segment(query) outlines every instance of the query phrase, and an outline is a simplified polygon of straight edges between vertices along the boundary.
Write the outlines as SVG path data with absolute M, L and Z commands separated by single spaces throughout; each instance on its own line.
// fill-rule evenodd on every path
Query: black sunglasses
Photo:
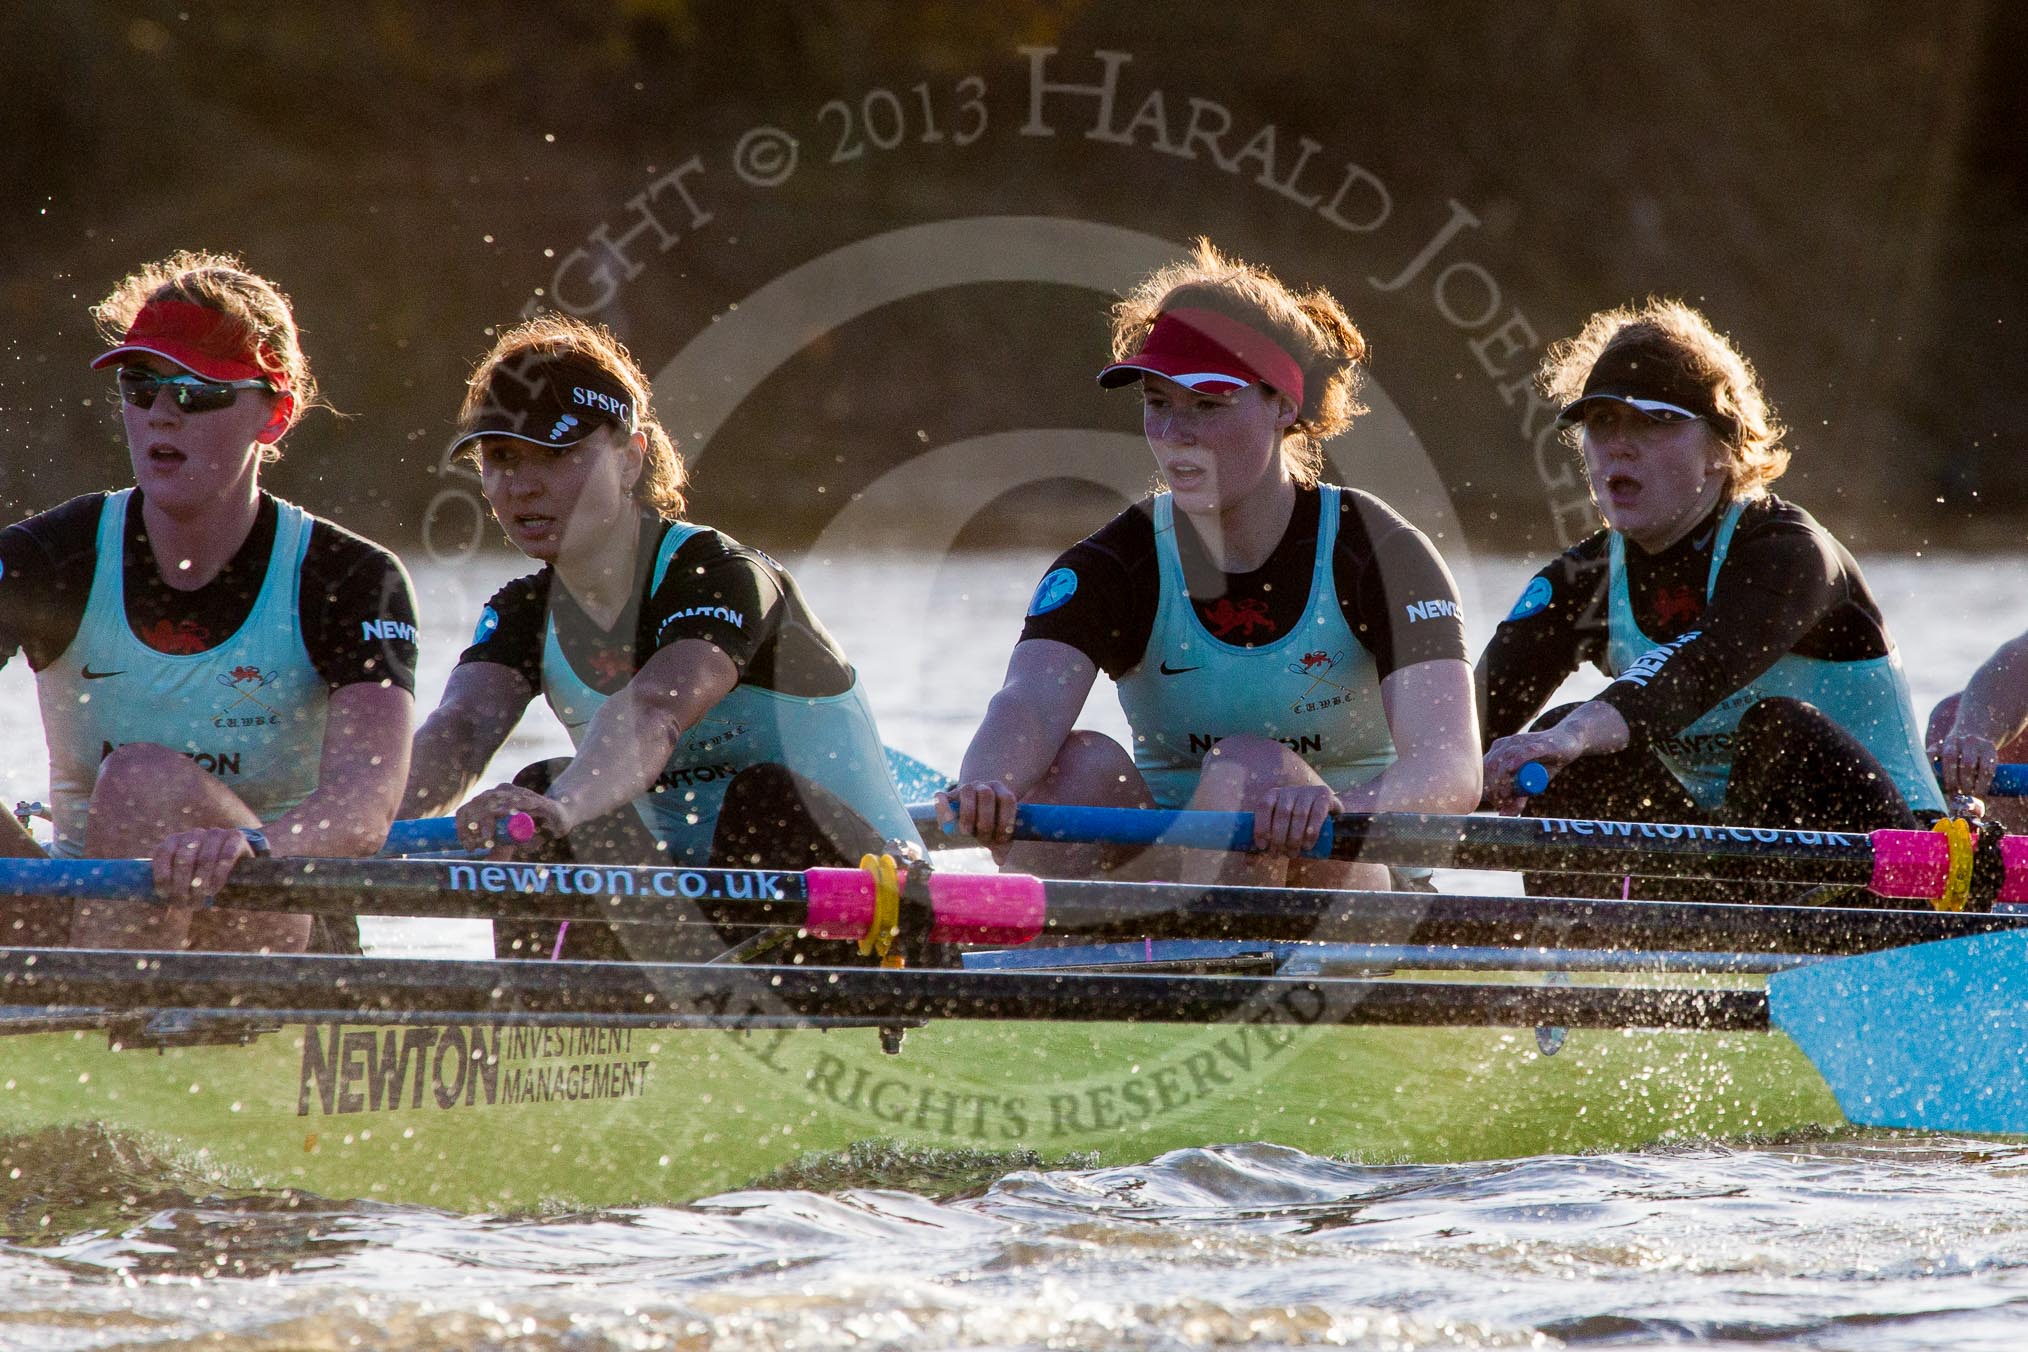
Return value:
M 252 390 L 274 393 L 273 387 L 267 380 L 251 379 L 226 382 L 209 381 L 189 373 L 161 374 L 142 368 L 123 368 L 117 372 L 118 389 L 123 399 L 137 408 L 152 408 L 160 392 L 165 389 L 170 390 L 179 410 L 186 413 L 201 413 L 227 408 L 235 404 L 239 391 Z

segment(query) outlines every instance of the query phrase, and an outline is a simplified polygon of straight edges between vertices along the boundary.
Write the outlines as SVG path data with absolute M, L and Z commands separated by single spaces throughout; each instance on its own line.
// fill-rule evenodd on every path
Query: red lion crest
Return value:
M 160 619 L 140 632 L 139 636 L 148 647 L 158 652 L 173 654 L 192 654 L 206 651 L 210 646 L 208 630 L 190 620 L 183 620 L 172 624 L 168 619 Z
M 1274 626 L 1264 602 L 1257 598 L 1250 598 L 1235 604 L 1230 598 L 1222 597 L 1213 605 L 1199 613 L 1216 638 L 1223 639 L 1237 630 L 1250 639 L 1259 630 L 1264 628 L 1272 632 Z
M 1657 619 L 1662 625 L 1672 627 L 1693 622 L 1702 614 L 1702 604 L 1688 586 L 1680 585 L 1670 589 L 1660 590 L 1655 594 L 1655 608 Z

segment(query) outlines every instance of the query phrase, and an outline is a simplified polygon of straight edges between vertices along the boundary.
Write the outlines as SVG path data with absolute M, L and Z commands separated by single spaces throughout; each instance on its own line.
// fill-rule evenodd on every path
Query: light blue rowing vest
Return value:
M 1153 514 L 1160 593 L 1150 640 L 1141 662 L 1117 681 L 1119 697 L 1133 732 L 1133 758 L 1160 806 L 1174 808 L 1188 801 L 1212 745 L 1227 735 L 1272 737 L 1291 747 L 1337 791 L 1371 780 L 1395 761 L 1396 752 L 1382 706 L 1376 662 L 1345 621 L 1336 593 L 1332 560 L 1339 520 L 1338 488 L 1321 485 L 1317 544 L 1307 607 L 1297 625 L 1271 644 L 1249 649 L 1214 638 L 1202 625 L 1188 598 L 1176 537 L 1172 495 L 1155 496 Z M 1234 626 L 1243 635 L 1248 616 L 1236 608 Z
M 1945 803 L 1929 762 L 1897 650 L 1880 658 L 1840 663 L 1788 653 L 1744 688 L 1730 695 L 1674 736 L 1655 739 L 1656 754 L 1703 810 L 1715 812 L 1722 807 L 1732 768 L 1734 736 L 1745 711 L 1761 700 L 1782 695 L 1814 705 L 1860 742 L 1887 772 L 1910 809 L 1942 811 Z M 1608 667 L 1616 679 L 1636 667 L 1644 656 L 1666 647 L 1640 631 L 1628 593 L 1623 536 L 1609 532 L 1610 584 Z M 1745 504 L 1735 501 L 1721 518 L 1707 579 L 1706 598 L 1708 604 Z
M 851 687 L 835 696 L 792 696 L 741 682 L 682 735 L 651 793 L 633 803 L 644 823 L 668 854 L 668 863 L 695 866 L 706 864 L 725 791 L 734 775 L 754 765 L 778 763 L 835 793 L 887 840 L 922 844 L 896 789 L 870 707 L 855 673 Z M 542 664 L 544 696 L 576 748 L 606 697 L 581 679 L 562 652 L 553 616 L 546 622 Z M 646 595 L 658 590 L 679 546 L 704 527 L 678 521 L 664 534 Z
M 83 848 L 89 801 L 101 761 L 114 747 L 149 741 L 181 752 L 215 775 L 265 822 L 280 817 L 316 788 L 330 689 L 307 654 L 299 622 L 298 591 L 312 520 L 304 511 L 278 499 L 274 541 L 262 585 L 247 619 L 229 639 L 200 654 L 158 652 L 136 637 L 128 622 L 124 593 L 124 545 L 129 489 L 109 496 L 102 507 L 91 591 L 78 632 L 62 655 L 35 675 L 48 747 L 55 854 L 76 857 Z

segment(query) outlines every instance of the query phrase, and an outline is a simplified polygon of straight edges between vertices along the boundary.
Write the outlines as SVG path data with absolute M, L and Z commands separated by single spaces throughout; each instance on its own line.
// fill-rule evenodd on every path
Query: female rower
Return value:
M 112 347 L 91 365 L 115 368 L 134 486 L 80 497 L 0 532 L 0 655 L 24 649 L 36 677 L 49 753 L 55 855 L 152 858 L 157 892 L 198 901 L 216 893 L 237 861 L 255 854 L 353 856 L 373 854 L 385 841 L 406 773 L 416 644 L 414 605 L 407 577 L 392 554 L 260 489 L 261 468 L 278 457 L 280 440 L 319 399 L 288 300 L 275 285 L 224 254 L 182 252 L 128 275 L 93 312 Z M 94 903 L 76 911 L 31 902 L 13 913 L 11 942 L 61 942 L 65 924 L 78 945 L 303 950 L 312 932 L 310 917 Z M 12 854 L 36 851 L 28 836 L 3 817 Z
M 806 867 L 851 864 L 896 842 L 920 849 L 855 672 L 778 563 L 717 531 L 682 519 L 685 466 L 650 408 L 650 382 L 607 329 L 546 315 L 505 332 L 468 381 L 456 446 L 476 459 L 487 501 L 514 547 L 544 566 L 493 595 L 439 705 L 417 733 L 405 813 L 439 813 L 462 800 L 538 692 L 565 725 L 577 754 L 481 792 L 457 809 L 459 832 L 476 845 L 491 841 L 498 818 L 526 811 L 541 830 L 527 852 L 610 862 Z M 609 926 L 571 924 L 560 940 L 554 924 L 495 930 L 501 956 L 626 956 Z
M 1490 745 L 1484 765 L 1489 798 L 1505 811 L 1597 818 L 1860 829 L 1913 824 L 1912 810 L 1942 810 L 1897 653 L 1856 564 L 1846 549 L 1805 511 L 1767 492 L 1789 463 L 1780 427 L 1751 366 L 1701 313 L 1677 301 L 1655 301 L 1593 315 L 1577 337 L 1552 348 L 1537 378 L 1584 461 L 1605 527 L 1541 568 L 1497 631 L 1478 667 Z M 1566 676 L 1588 660 L 1614 679 L 1599 696 L 1526 726 Z M 1532 759 L 1553 774 L 1549 790 L 1528 802 L 1514 785 L 1515 771 Z
M 1040 581 L 1001 688 L 965 755 L 960 784 L 938 798 L 940 816 L 990 846 L 1006 847 L 1019 801 L 1254 811 L 1256 856 L 1142 861 L 1135 868 L 1271 882 L 1385 886 L 1384 870 L 1300 858 L 1332 811 L 1464 811 L 1479 798 L 1475 718 L 1455 585 L 1429 541 L 1375 496 L 1320 482 L 1322 443 L 1350 425 L 1367 345 L 1336 300 L 1323 290 L 1298 295 L 1265 270 L 1228 258 L 1200 239 L 1192 255 L 1147 277 L 1113 310 L 1113 362 L 1098 377 L 1105 387 L 1139 386 L 1145 436 L 1166 485 L 1063 554 Z M 1073 725 L 1100 669 L 1114 678 L 1133 733 L 1133 750 Z M 1092 854 L 1046 856 L 1047 846 L 1022 850 L 1024 866 L 1067 871 L 1123 862 Z

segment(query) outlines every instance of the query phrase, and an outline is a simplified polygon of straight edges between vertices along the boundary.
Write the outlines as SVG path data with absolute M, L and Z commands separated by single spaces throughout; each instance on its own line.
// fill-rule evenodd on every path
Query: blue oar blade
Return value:
M 889 768 L 903 801 L 908 804 L 929 800 L 952 783 L 952 778 L 924 762 L 889 745 L 885 750 Z
M 1771 1021 L 1799 1045 L 1831 1087 L 1846 1117 L 1854 1124 L 1982 1134 L 2028 1134 L 2028 932 L 2014 931 L 1935 942 L 1825 962 L 1769 977 Z

